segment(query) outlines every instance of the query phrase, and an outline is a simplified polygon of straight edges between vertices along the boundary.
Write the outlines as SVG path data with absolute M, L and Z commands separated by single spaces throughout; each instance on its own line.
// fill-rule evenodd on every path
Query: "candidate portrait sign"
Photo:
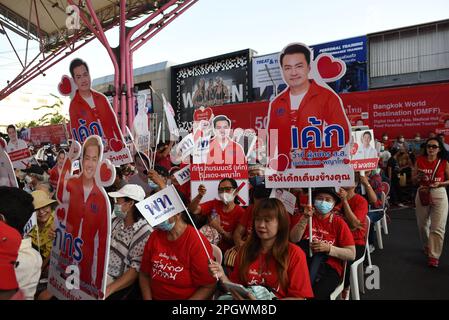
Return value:
M 284 57 L 283 78 L 289 86 L 271 101 L 268 114 L 268 125 L 267 130 L 269 143 L 268 147 L 269 169 L 266 179 L 266 187 L 271 188 L 344 186 L 353 186 L 353 170 L 350 164 L 350 140 L 351 126 L 345 113 L 341 99 L 327 84 L 341 78 L 346 71 L 344 62 L 327 54 L 321 54 L 315 59 L 310 49 L 303 44 L 296 43 L 286 46 L 281 53 Z M 310 63 L 307 62 L 306 54 L 310 56 Z
M 61 300 L 101 300 L 105 298 L 111 231 L 111 211 L 110 202 L 104 187 L 112 185 L 115 179 L 115 169 L 109 160 L 104 159 L 102 141 L 99 136 L 94 135 L 86 138 L 81 151 L 81 145 L 74 140 L 64 163 L 58 182 L 56 196 L 59 204 L 56 209 L 55 222 L 55 237 L 50 257 L 50 263 L 48 283 L 48 289 L 55 297 Z M 80 155 L 81 171 L 79 175 L 71 175 L 73 164 Z
M 358 131 L 352 132 L 352 137 L 353 141 L 351 149 L 351 164 L 355 171 L 368 171 L 376 169 L 378 165 L 379 158 L 378 153 L 375 147 L 374 135 L 373 130 L 362 130 Z
M 6 151 L 6 141 L 2 138 L 0 138 L 0 186 L 16 187 L 17 189 L 18 185 L 17 180 L 15 174 L 12 164 L 7 152 Z

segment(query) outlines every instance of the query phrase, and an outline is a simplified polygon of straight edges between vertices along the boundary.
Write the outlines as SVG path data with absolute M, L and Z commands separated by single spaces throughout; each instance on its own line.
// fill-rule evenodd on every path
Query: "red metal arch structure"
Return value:
M 6 36 L 17 58 L 22 66 L 22 71 L 0 91 L 0 101 L 41 74 L 45 76 L 44 72 L 94 39 L 98 39 L 106 49 L 114 67 L 114 85 L 111 89 L 113 96 L 113 107 L 116 114 L 120 115 L 119 120 L 123 133 L 126 125 L 130 127 L 134 119 L 133 72 L 133 53 L 171 22 L 199 0 L 170 0 L 166 1 L 138 0 L 44 0 L 0 0 L 0 33 Z M 25 58 L 21 59 L 8 34 L 11 30 L 27 39 Z M 120 36 L 118 48 L 112 48 L 104 33 L 115 26 L 119 26 Z M 28 46 L 29 40 L 39 41 L 40 52 L 28 62 Z M 133 27 L 126 27 L 126 21 L 143 19 Z

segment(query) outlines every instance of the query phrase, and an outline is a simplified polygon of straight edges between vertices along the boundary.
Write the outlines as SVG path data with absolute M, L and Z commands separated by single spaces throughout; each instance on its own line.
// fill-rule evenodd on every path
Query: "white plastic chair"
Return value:
M 213 251 L 213 256 L 214 256 L 217 263 L 222 264 L 223 256 L 221 249 L 217 246 L 213 244 L 211 244 Z
M 377 241 L 379 249 L 383 249 L 383 243 L 381 226 L 381 222 L 384 218 L 385 220 L 385 225 L 386 223 L 386 208 L 387 210 L 386 203 L 386 196 L 385 192 L 382 191 L 382 207 L 378 209 L 369 209 L 369 212 L 383 212 L 383 217 L 375 223 L 375 226 Z
M 389 233 L 387 222 L 387 216 L 388 202 L 390 189 L 390 185 L 386 182 L 382 182 L 382 187 L 383 191 L 385 194 L 384 214 L 383 218 L 381 220 L 381 225 L 385 235 L 388 235 Z
M 341 282 L 330 295 L 330 300 L 337 300 L 337 298 L 341 297 L 341 293 L 343 292 L 344 288 L 345 277 L 346 271 L 347 261 L 344 261 L 343 271 L 344 269 L 342 280 Z
M 369 240 L 368 242 L 370 224 L 371 222 L 368 216 L 366 218 L 366 224 L 367 230 L 365 240 L 365 249 L 363 255 L 357 260 L 353 262 L 350 267 L 350 288 L 352 300 L 360 300 L 360 295 L 359 290 L 360 288 L 364 294 L 364 270 L 363 263 L 365 259 L 366 253 L 367 251 L 369 255 Z M 371 262 L 370 263 L 371 266 Z

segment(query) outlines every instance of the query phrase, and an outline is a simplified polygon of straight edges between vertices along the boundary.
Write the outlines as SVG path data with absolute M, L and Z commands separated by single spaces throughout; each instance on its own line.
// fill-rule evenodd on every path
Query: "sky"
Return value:
M 293 42 L 300 42 L 310 45 L 333 41 L 406 26 L 447 19 L 449 18 L 449 0 L 429 0 L 424 2 L 412 0 L 394 0 L 360 1 L 346 0 L 334 1 L 270 0 L 200 0 L 143 46 L 134 56 L 134 67 L 136 68 L 163 61 L 171 61 L 178 64 L 249 48 L 261 55 L 280 51 L 286 44 Z M 21 89 L 20 93 L 57 93 L 57 85 L 62 75 L 69 73 L 68 68 L 71 60 L 76 57 L 81 57 L 89 63 L 92 79 L 112 74 L 113 69 L 106 51 L 96 39 L 46 72 L 46 77 L 39 76 Z M 7 80 L 12 80 L 21 70 L 20 65 L 5 36 L 0 34 L 0 87 L 4 88 Z M 21 57 L 25 54 L 26 40 L 9 32 Z M 113 47 L 118 44 L 118 32 L 117 28 L 106 33 Z M 29 42 L 31 47 L 37 48 L 38 44 Z

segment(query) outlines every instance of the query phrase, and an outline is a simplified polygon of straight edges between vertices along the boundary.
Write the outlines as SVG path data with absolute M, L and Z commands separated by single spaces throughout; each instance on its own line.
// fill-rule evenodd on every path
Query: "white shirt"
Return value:
M 369 146 L 366 149 L 363 145 L 362 153 L 363 151 L 363 159 L 379 158 L 377 152 L 373 147 Z
M 290 92 L 290 96 L 291 108 L 293 110 L 298 110 L 302 100 L 307 92 L 307 91 L 302 94 L 296 96 L 291 94 Z
M 23 140 L 21 139 L 17 139 L 17 140 L 15 143 L 10 140 L 6 147 L 6 152 L 9 153 L 10 153 L 17 150 L 28 149 L 27 143 Z
M 92 109 L 96 107 L 95 106 L 93 99 L 93 96 L 92 95 L 88 98 L 83 97 L 83 98 L 89 105 Z
M 19 262 L 18 266 L 15 269 L 16 277 L 20 288 L 23 292 L 26 300 L 34 300 L 34 297 L 41 273 L 42 259 L 38 251 L 32 248 L 32 238 L 27 238 L 22 240 L 19 250 L 18 257 L 17 261 Z

